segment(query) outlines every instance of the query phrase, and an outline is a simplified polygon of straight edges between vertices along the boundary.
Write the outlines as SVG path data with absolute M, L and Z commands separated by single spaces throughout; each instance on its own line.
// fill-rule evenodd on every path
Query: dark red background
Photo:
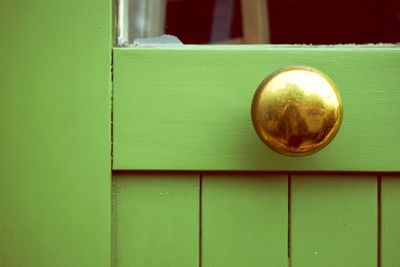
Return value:
M 337 0 L 333 1 L 315 0 L 269 0 L 268 2 L 271 44 L 327 44 L 350 43 L 391 43 L 400 42 L 400 0 Z M 188 0 L 168 1 L 166 20 L 166 33 L 178 36 L 185 44 L 202 44 L 209 43 L 211 32 L 214 0 L 204 0 L 200 1 Z M 231 38 L 237 38 L 242 36 L 240 5 L 240 0 L 235 0 L 233 21 L 230 34 Z

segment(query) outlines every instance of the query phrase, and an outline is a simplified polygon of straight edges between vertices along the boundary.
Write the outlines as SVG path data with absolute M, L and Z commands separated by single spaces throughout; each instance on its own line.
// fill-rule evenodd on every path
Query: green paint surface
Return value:
M 206 46 L 184 46 L 173 48 L 133 48 L 114 49 L 114 169 L 169 170 L 265 170 L 380 171 L 399 171 L 400 129 L 400 48 L 395 46 Z M 307 65 L 317 68 L 329 75 L 339 88 L 343 100 L 344 116 L 341 129 L 331 144 L 316 154 L 301 158 L 293 158 L 280 155 L 267 148 L 258 138 L 251 124 L 250 107 L 253 95 L 260 82 L 270 73 L 282 67 L 291 65 Z
M 193 267 L 198 266 L 199 258 L 199 176 L 195 174 L 118 174 L 114 176 L 113 197 L 113 266 L 118 267 L 132 266 L 139 267 L 173 267 L 178 266 Z
M 400 247 L 400 178 L 397 174 L 396 176 L 383 176 L 381 182 L 381 266 L 383 267 L 400 266 L 399 245 Z
M 28 266 L 33 267 L 110 266 L 111 206 L 110 115 L 111 13 L 111 1 L 52 1 L 48 0 L 20 1 L 3 0 L 0 9 L 0 31 L 2 38 L 0 46 L 0 263 L 2 267 Z
M 327 267 L 350 266 L 377 267 L 378 244 L 377 190 L 377 178 L 373 176 L 349 175 L 326 175 L 294 175 L 291 179 L 291 208 L 290 213 L 291 245 L 291 267 L 315 267 L 323 266 Z
M 235 174 L 206 174 L 203 178 L 202 203 L 199 198 L 200 180 L 198 174 L 116 174 L 114 190 L 113 240 L 111 240 L 111 102 L 111 1 L 14 1 L 4 0 L 0 12 L 0 32 L 3 37 L 0 47 L 0 265 L 5 267 L 18 266 L 110 266 L 113 245 L 115 266 L 198 266 L 201 259 L 203 266 L 255 266 L 260 265 L 287 266 L 287 252 L 291 255 L 292 266 L 377 266 L 377 230 L 376 177 L 324 176 L 293 176 L 290 223 L 288 229 L 287 182 L 285 175 Z M 115 96 L 114 169 L 171 170 L 297 170 L 400 171 L 397 153 L 399 149 L 400 49 L 395 46 L 336 47 L 276 46 L 186 46 L 181 48 L 115 49 Z M 344 101 L 344 118 L 342 128 L 332 144 L 319 153 L 307 158 L 287 158 L 268 150 L 257 138 L 250 123 L 250 102 L 256 87 L 266 75 L 281 67 L 294 64 L 310 65 L 327 73 L 339 87 Z M 382 266 L 397 266 L 399 202 L 397 196 L 400 191 L 398 179 L 384 178 L 382 182 Z M 289 230 L 291 243 L 289 252 L 287 245 Z
M 245 174 L 205 174 L 202 180 L 202 267 L 223 266 L 241 267 L 252 266 L 256 267 L 267 266 L 284 267 L 288 266 L 288 200 L 287 176 L 270 174 L 261 175 Z

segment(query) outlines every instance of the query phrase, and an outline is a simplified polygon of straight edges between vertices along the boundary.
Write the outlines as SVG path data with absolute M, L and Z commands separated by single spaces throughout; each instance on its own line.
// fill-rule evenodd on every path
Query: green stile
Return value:
M 90 267 L 109 267 L 111 262 L 110 244 L 111 214 L 111 140 L 110 131 L 111 109 L 111 48 L 112 40 L 111 27 L 112 13 L 110 0 L 69 0 L 65 1 L 43 0 L 2 0 L 0 7 L 0 228 L 0 267 Z

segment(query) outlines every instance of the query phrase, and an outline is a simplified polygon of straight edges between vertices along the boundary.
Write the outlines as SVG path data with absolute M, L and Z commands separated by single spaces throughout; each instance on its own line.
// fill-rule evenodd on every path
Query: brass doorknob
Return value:
M 260 84 L 255 93 L 252 104 L 251 113 L 253 125 L 260 139 L 272 149 L 282 154 L 290 156 L 303 156 L 312 154 L 318 151 L 330 143 L 337 133 L 340 127 L 343 115 L 342 104 L 341 98 L 336 86 L 333 82 L 327 75 L 316 69 L 305 66 L 290 66 L 278 70 L 270 75 Z

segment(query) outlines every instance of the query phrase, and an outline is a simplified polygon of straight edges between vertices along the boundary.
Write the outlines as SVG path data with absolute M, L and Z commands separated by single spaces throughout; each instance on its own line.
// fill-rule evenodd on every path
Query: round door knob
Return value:
M 305 66 L 290 66 L 278 70 L 270 75 L 260 84 L 255 93 L 252 104 L 251 113 L 253 125 L 260 139 L 270 148 L 282 154 L 290 156 L 302 156 L 309 155 L 318 151 L 327 145 L 334 138 L 340 127 L 343 115 L 341 98 L 336 86 L 333 82 L 327 75 L 316 69 Z

